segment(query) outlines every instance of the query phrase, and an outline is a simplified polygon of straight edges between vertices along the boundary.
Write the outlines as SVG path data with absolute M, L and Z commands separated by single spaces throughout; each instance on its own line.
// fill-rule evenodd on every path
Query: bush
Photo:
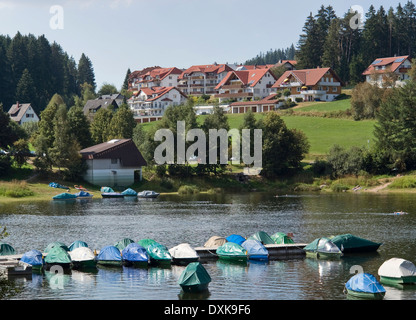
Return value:
M 199 190 L 197 186 L 191 185 L 183 185 L 178 189 L 178 193 L 181 194 L 198 194 L 199 192 Z
M 295 100 L 297 103 L 302 102 L 303 102 L 303 98 L 299 97 L 296 97 Z
M 18 198 L 35 195 L 34 194 L 34 192 L 28 188 L 27 183 L 23 181 L 22 182 L 14 180 L 10 183 L 5 183 L 4 185 L 0 186 L 0 196 L 4 196 L 9 197 Z
M 173 188 L 173 184 L 171 180 L 169 179 L 162 179 L 160 183 L 160 186 L 166 189 L 171 190 Z
M 349 187 L 345 185 L 338 183 L 333 183 L 331 186 L 331 190 L 335 192 L 343 192 L 349 189 Z
M 405 176 L 394 180 L 389 186 L 389 188 L 398 189 L 416 188 L 416 177 L 412 176 Z

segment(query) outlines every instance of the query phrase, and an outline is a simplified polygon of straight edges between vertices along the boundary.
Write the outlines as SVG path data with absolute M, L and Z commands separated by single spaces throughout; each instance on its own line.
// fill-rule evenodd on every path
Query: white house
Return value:
M 409 56 L 399 56 L 397 57 L 378 58 L 372 62 L 372 64 L 362 73 L 366 78 L 366 82 L 380 86 L 378 87 L 389 86 L 393 86 L 391 85 L 399 86 L 403 85 L 409 78 L 408 71 L 412 68 L 411 60 Z
M 18 101 L 17 103 L 12 105 L 12 106 L 8 112 L 10 116 L 11 120 L 15 121 L 16 122 L 20 125 L 27 122 L 38 122 L 39 118 L 36 113 L 32 107 L 30 103 L 28 103 L 20 104 Z
M 132 97 L 127 102 L 131 110 L 133 111 L 135 120 L 140 123 L 158 120 L 162 117 L 166 108 L 171 105 L 175 106 L 185 102 L 188 97 L 175 87 L 152 87 L 150 88 L 142 88 L 138 91 L 134 93 Z
M 102 186 L 128 186 L 134 183 L 135 172 L 138 171 L 141 179 L 142 167 L 148 165 L 132 140 L 133 139 L 114 139 L 79 151 L 81 155 L 88 165 L 87 173 L 83 176 L 85 180 L 95 185 Z
M 228 72 L 234 70 L 226 64 L 218 64 L 214 64 L 206 65 L 194 65 L 187 69 L 179 76 L 178 81 L 178 87 L 184 94 L 189 95 L 213 95 L 219 92 L 214 88 L 222 81 L 222 79 L 226 76 Z
M 182 70 L 175 67 L 169 68 L 162 68 L 158 67 L 156 68 L 152 68 L 145 72 L 139 74 L 135 80 L 135 84 L 133 89 L 141 90 L 141 88 L 162 87 L 176 87 L 178 84 L 178 77 L 182 74 Z
M 271 88 L 277 79 L 270 70 L 270 68 L 261 68 L 259 69 L 254 69 L 235 71 L 230 71 L 219 84 L 214 88 L 220 92 L 214 96 L 219 99 L 220 103 L 224 101 L 224 100 L 233 99 L 237 101 L 260 99 L 267 97 L 271 92 Z

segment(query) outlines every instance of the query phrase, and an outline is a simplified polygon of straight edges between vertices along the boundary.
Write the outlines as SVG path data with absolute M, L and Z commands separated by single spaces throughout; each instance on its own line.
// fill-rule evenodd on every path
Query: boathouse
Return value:
M 87 172 L 84 176 L 85 180 L 95 185 L 102 186 L 128 186 L 133 184 L 135 180 L 135 172 L 138 172 L 141 181 L 142 176 L 142 167 L 148 165 L 139 150 L 131 139 L 114 139 L 109 141 L 86 148 L 80 151 L 88 166 Z

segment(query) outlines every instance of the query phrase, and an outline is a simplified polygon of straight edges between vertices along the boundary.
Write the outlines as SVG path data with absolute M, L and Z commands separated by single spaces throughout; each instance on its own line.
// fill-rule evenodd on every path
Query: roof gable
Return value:
M 317 68 L 315 69 L 291 70 L 286 71 L 275 83 L 272 87 L 275 88 L 280 87 L 286 79 L 290 79 L 292 77 L 296 78 L 301 85 L 312 86 L 316 85 L 325 75 L 328 72 L 330 72 L 332 76 L 342 84 L 341 80 L 331 68 Z
M 364 75 L 370 75 L 374 73 L 384 73 L 387 71 L 394 72 L 407 60 L 411 61 L 410 56 L 408 55 L 406 56 L 389 57 L 383 58 L 378 58 L 373 61 L 371 65 L 367 67 L 367 69 L 361 74 Z M 385 67 L 385 69 L 383 70 L 377 70 L 377 66 Z

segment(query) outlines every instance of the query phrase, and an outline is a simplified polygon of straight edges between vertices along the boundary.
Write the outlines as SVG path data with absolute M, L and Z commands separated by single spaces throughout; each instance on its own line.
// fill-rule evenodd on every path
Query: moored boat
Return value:
M 42 270 L 44 264 L 42 252 L 34 249 L 24 253 L 21 258 L 20 262 L 28 264 L 32 266 L 32 270 L 34 271 L 38 271 Z
M 15 254 L 15 249 L 9 244 L 2 242 L 0 242 L 0 256 L 13 255 Z
M 75 240 L 75 241 L 71 243 L 72 244 L 68 247 L 68 251 L 72 251 L 77 248 L 82 247 L 88 247 L 88 244 L 85 242 L 81 240 Z
M 68 193 L 61 193 L 52 197 L 53 200 L 73 200 L 77 199 L 77 195 Z
M 201 263 L 197 262 L 193 262 L 187 265 L 187 266 L 178 279 L 178 283 L 181 287 L 184 292 L 195 293 L 204 291 L 208 290 L 209 283 L 211 282 L 211 277 Z
M 358 273 L 349 279 L 345 285 L 344 290 L 350 298 L 367 299 L 380 300 L 384 298 L 386 291 L 384 287 L 380 284 L 374 276 L 368 273 Z
M 311 257 L 323 259 L 339 259 L 343 254 L 339 248 L 328 238 L 322 237 L 323 238 L 318 238 L 313 241 L 304 247 L 303 250 L 305 250 L 307 257 Z
M 68 247 L 62 242 L 58 241 L 53 242 L 49 243 L 45 249 L 44 248 L 44 253 L 48 253 L 52 248 L 57 247 L 62 247 L 66 252 L 70 251 Z
M 132 196 L 130 197 L 135 197 L 137 196 L 137 192 L 134 190 L 130 188 L 127 189 L 120 193 L 123 194 L 123 195 L 128 197 Z
M 221 246 L 227 242 L 226 238 L 218 236 L 212 236 L 205 242 L 204 247 L 207 248 L 217 248 Z
M 99 253 L 96 257 L 97 265 L 105 266 L 116 267 L 122 266 L 122 259 L 120 251 L 117 247 L 109 245 L 101 249 Z
M 61 246 L 53 246 L 47 253 L 45 258 L 44 259 L 45 265 L 45 269 L 48 270 L 54 265 L 58 265 L 67 270 L 71 268 L 72 264 L 71 258 L 67 250 L 66 250 Z
M 247 241 L 245 240 L 247 239 L 242 236 L 237 234 L 233 234 L 227 237 L 226 238 L 227 242 L 231 242 L 236 243 L 240 245 L 245 241 Z
M 330 237 L 330 239 L 344 254 L 349 253 L 374 252 L 377 251 L 381 244 L 383 243 L 379 243 L 364 239 L 351 234 L 342 234 L 334 237 Z
M 84 269 L 95 268 L 97 263 L 94 253 L 90 248 L 86 247 L 78 247 L 71 251 L 69 251 L 69 254 L 71 258 L 72 264 L 72 268 L 75 269 Z
M 254 239 L 248 239 L 242 243 L 241 246 L 247 251 L 248 259 L 250 260 L 267 261 L 269 257 L 269 255 L 268 251 L 264 245 L 259 241 Z
M 187 243 L 183 243 L 169 249 L 169 252 L 172 257 L 172 263 L 178 265 L 186 265 L 193 262 L 198 262 L 199 258 L 199 256 L 195 250 Z
M 146 249 L 149 255 L 150 259 L 150 263 L 154 265 L 165 266 L 170 266 L 172 262 L 172 257 L 169 252 L 169 251 L 165 246 L 161 244 L 156 242 L 146 247 Z
M 126 238 L 122 239 L 113 245 L 116 247 L 121 251 L 129 245 L 129 244 L 134 243 L 134 240 L 133 240 L 129 238 Z
M 247 254 L 247 250 L 245 249 L 241 246 L 235 243 L 229 242 L 228 242 L 217 248 L 216 253 L 220 259 L 226 260 L 234 262 L 247 262 L 248 257 Z
M 91 199 L 93 198 L 93 194 L 90 193 L 86 191 L 80 191 L 77 193 L 75 193 L 77 199 Z
M 134 243 L 134 242 L 129 244 L 123 249 L 121 253 L 123 264 L 127 266 L 142 267 L 147 267 L 150 259 L 146 249 L 142 246 L 137 243 Z
M 416 266 L 410 261 L 404 259 L 398 258 L 391 258 L 383 263 L 378 270 L 378 274 L 380 277 L 380 282 L 383 284 L 389 284 L 393 285 L 400 284 L 416 284 Z
M 257 232 L 248 238 L 249 239 L 254 239 L 260 241 L 263 245 L 270 244 L 276 244 L 274 240 L 270 237 L 270 235 L 263 231 L 258 231 L 260 232 Z
M 275 243 L 278 244 L 293 244 L 294 242 L 292 238 L 288 235 L 282 232 L 277 232 L 270 236 Z
M 160 194 L 154 191 L 148 190 L 147 190 L 137 193 L 137 197 L 140 198 L 157 198 Z
M 111 187 L 101 187 L 101 190 L 100 188 L 102 198 L 124 198 L 124 196 L 123 194 L 119 192 L 115 192 Z

